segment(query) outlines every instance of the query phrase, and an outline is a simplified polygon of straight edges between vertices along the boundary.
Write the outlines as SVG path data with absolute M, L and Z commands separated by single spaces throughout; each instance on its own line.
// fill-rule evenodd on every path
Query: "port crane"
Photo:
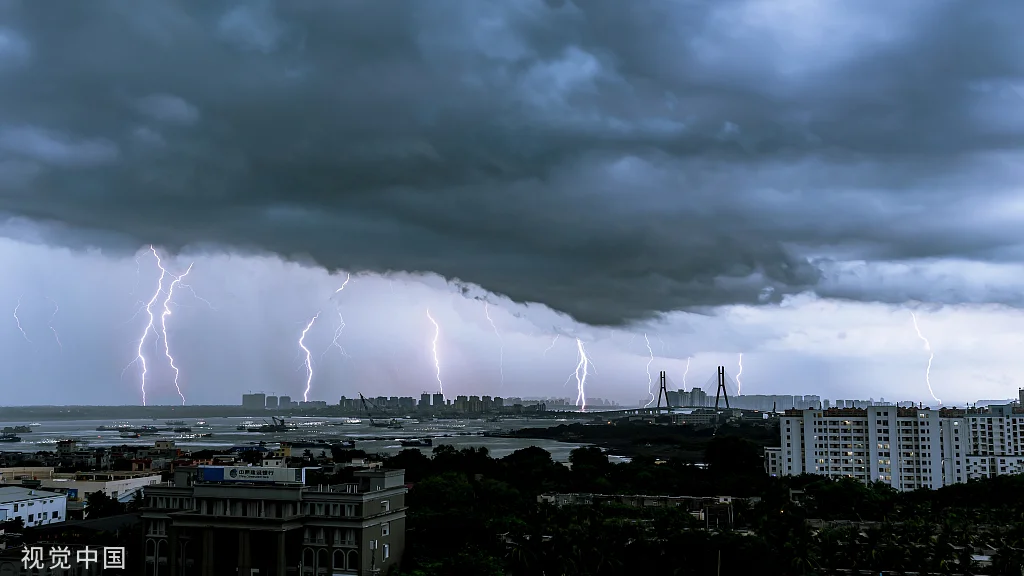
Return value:
M 385 428 L 394 428 L 392 429 L 402 428 L 401 422 L 395 418 L 391 418 L 386 420 L 380 419 L 374 419 L 370 406 L 372 406 L 380 413 L 384 413 L 383 409 L 376 405 L 365 397 L 362 393 L 359 393 L 361 404 L 369 419 L 372 427 Z

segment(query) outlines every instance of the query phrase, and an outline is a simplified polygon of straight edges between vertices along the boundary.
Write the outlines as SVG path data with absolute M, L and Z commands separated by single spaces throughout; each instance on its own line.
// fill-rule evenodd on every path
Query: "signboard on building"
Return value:
M 269 483 L 304 483 L 305 477 L 305 469 L 299 468 L 258 467 L 199 466 L 198 480 L 208 482 L 246 482 Z

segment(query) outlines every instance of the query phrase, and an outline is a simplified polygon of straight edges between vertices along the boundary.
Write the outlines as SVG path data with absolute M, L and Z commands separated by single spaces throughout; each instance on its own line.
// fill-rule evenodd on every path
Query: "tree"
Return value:
M 86 512 L 90 518 L 96 518 L 112 516 L 125 512 L 125 506 L 116 500 L 112 499 L 105 493 L 101 491 L 97 491 L 88 495 L 86 501 Z

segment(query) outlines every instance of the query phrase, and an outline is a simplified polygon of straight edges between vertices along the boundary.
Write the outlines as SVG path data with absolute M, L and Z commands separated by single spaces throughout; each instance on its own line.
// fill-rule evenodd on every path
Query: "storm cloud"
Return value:
M 1018 33 L 1024 4 L 922 0 L 897 2 L 711 1 L 381 1 L 229 2 L 205 0 L 66 3 L 58 10 L 44 2 L 6 0 L 0 11 L 0 212 L 48 225 L 48 242 L 136 248 L 148 242 L 174 250 L 208 246 L 308 260 L 330 270 L 431 272 L 524 302 L 541 303 L 591 325 L 621 325 L 672 311 L 775 302 L 805 291 L 855 300 L 1021 303 L 1018 293 L 964 281 L 944 290 L 944 274 L 914 274 L 915 263 L 947 259 L 998 264 L 1019 258 L 1022 211 L 1015 196 L 1024 136 L 1024 37 Z M 905 266 L 891 285 L 856 269 L 860 266 Z

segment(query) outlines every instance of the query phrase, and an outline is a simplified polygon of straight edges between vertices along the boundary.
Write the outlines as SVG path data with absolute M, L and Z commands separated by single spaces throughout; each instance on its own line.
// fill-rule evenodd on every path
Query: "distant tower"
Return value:
M 716 392 L 715 405 L 716 412 L 719 408 L 719 403 L 720 397 L 724 397 L 726 408 L 730 408 L 725 382 L 725 370 L 724 366 L 719 366 L 718 371 L 718 384 Z
M 665 371 L 660 371 L 660 382 L 659 393 L 657 403 L 657 408 L 661 409 L 661 403 L 662 397 L 664 394 L 666 408 L 671 408 L 671 406 L 667 392 L 666 373 Z

